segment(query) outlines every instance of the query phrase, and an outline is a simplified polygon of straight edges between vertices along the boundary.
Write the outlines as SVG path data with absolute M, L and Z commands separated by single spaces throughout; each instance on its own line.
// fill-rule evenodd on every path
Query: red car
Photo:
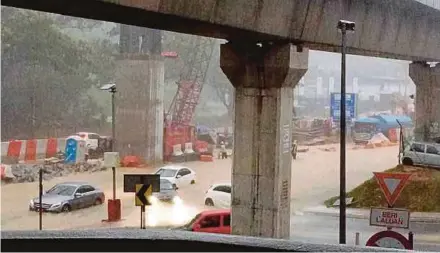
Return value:
M 204 211 L 198 214 L 188 223 L 176 229 L 181 229 L 189 231 L 200 232 L 212 233 L 227 234 L 231 234 L 230 219 L 231 215 L 231 211 L 228 209 L 221 210 L 216 210 Z

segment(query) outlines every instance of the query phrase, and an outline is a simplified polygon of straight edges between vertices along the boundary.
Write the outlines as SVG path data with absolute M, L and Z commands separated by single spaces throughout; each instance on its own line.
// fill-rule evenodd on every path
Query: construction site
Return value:
M 183 50 L 192 53 L 178 52 L 162 52 L 162 32 L 155 30 L 122 25 L 120 39 L 120 55 L 118 59 L 118 72 L 116 80 L 120 91 L 117 96 L 118 106 L 116 113 L 116 129 L 117 149 L 122 156 L 135 156 L 140 159 L 139 163 L 157 164 L 163 161 L 178 162 L 198 160 L 201 154 L 212 154 L 215 142 L 215 138 L 203 138 L 208 141 L 199 140 L 196 127 L 192 122 L 200 97 L 215 45 L 215 40 L 201 37 L 192 37 Z M 181 68 L 176 87 L 176 93 L 170 104 L 165 107 L 164 100 L 164 61 L 173 61 L 179 59 Z M 191 56 L 184 59 L 178 58 L 182 54 Z

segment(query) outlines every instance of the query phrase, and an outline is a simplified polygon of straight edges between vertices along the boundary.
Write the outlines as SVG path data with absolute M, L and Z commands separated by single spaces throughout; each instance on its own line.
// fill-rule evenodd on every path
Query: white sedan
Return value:
M 155 174 L 159 174 L 161 179 L 165 179 L 171 182 L 172 184 L 176 189 L 185 186 L 192 184 L 195 184 L 196 180 L 196 174 L 194 171 L 187 167 L 178 165 L 173 165 L 169 166 L 165 166 L 158 169 Z
M 231 184 L 229 183 L 218 183 L 220 184 L 215 184 L 210 187 L 207 191 L 205 197 L 205 205 L 209 206 L 213 206 L 221 208 L 229 208 L 231 204 Z

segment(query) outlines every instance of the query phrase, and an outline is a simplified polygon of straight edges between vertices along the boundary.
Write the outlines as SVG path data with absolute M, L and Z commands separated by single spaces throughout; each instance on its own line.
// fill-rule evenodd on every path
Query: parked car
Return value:
M 169 202 L 175 204 L 180 204 L 182 201 L 178 195 L 178 194 L 175 188 L 169 180 L 164 179 L 160 179 L 160 192 L 153 192 L 151 199 L 151 201 L 153 205 L 159 201 L 164 202 Z
M 68 212 L 75 209 L 79 209 L 102 204 L 105 200 L 105 196 L 103 192 L 87 183 L 79 182 L 64 182 L 56 185 L 47 191 L 42 195 L 42 210 L 48 212 Z M 39 203 L 39 196 L 31 200 L 29 204 L 29 210 L 34 211 L 39 211 L 40 206 Z
M 434 143 L 416 142 L 412 142 L 404 151 L 402 155 L 402 163 L 405 165 L 423 165 L 427 166 L 440 167 L 440 144 Z
M 171 182 L 175 189 L 192 184 L 195 184 L 196 180 L 196 173 L 188 167 L 179 165 L 169 165 L 171 166 L 166 166 L 162 167 L 158 170 L 157 170 L 155 174 L 159 174 L 161 179 L 165 179 Z
M 225 234 L 231 234 L 231 227 L 230 225 L 231 213 L 230 209 L 221 209 L 223 210 L 218 210 L 204 211 L 196 215 L 191 221 L 184 225 L 175 229 L 178 230 L 182 230 L 198 232 L 214 233 Z
M 229 183 L 218 183 L 220 184 L 215 184 L 210 187 L 206 192 L 205 197 L 205 202 L 204 200 L 205 205 L 209 206 L 213 206 L 223 208 L 229 208 L 231 204 L 231 184 Z

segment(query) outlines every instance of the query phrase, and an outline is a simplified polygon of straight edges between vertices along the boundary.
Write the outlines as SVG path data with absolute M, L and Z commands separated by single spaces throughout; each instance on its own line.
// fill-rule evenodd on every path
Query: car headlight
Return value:
M 173 203 L 177 205 L 178 205 L 182 204 L 183 201 L 182 200 L 179 196 L 174 196 L 173 199 Z
M 153 205 L 157 204 L 159 200 L 158 199 L 156 196 L 150 196 L 148 200 L 149 200 L 149 202 Z
M 61 206 L 62 203 L 58 203 L 53 205 L 50 207 L 53 208 Z

